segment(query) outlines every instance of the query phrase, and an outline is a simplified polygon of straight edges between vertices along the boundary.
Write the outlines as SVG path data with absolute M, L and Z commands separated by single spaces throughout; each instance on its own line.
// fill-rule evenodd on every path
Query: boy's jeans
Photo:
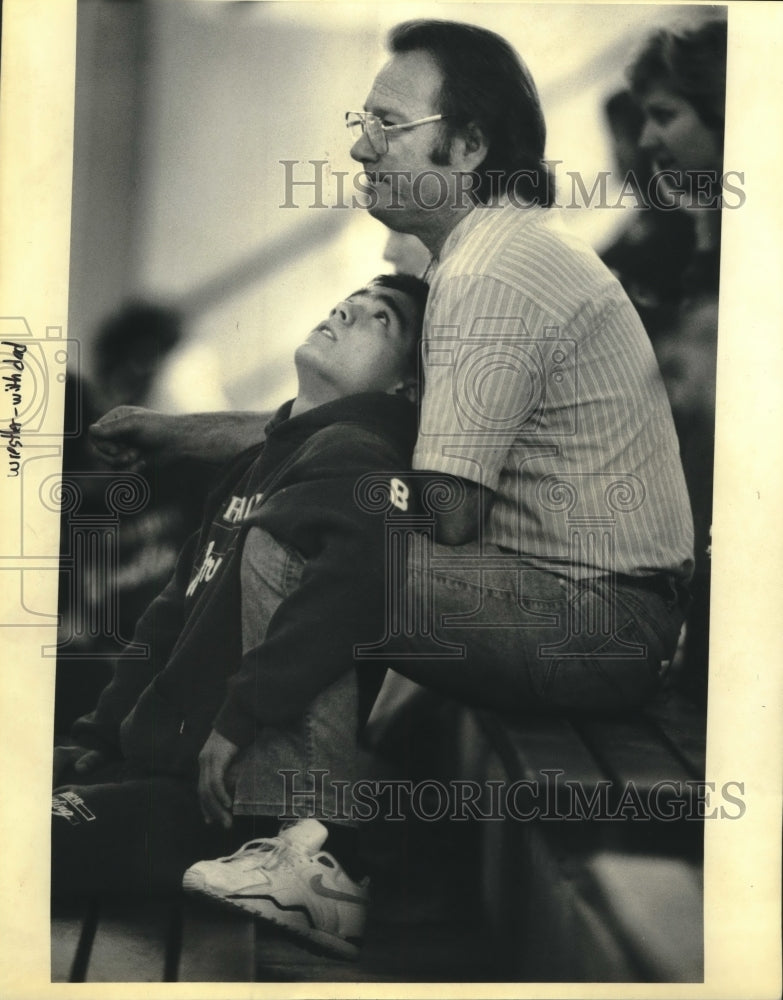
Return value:
M 347 663 L 344 676 L 322 692 L 299 721 L 284 728 L 264 727 L 259 729 L 254 743 L 243 752 L 236 765 L 234 813 L 294 818 L 314 817 L 338 822 L 347 820 L 352 811 L 351 786 L 366 770 L 369 763 L 358 744 L 358 687 L 353 663 Z M 279 543 L 263 529 L 251 528 L 243 551 L 241 571 L 243 651 L 253 647 L 262 641 L 274 613 L 284 598 L 298 587 L 304 565 L 303 557 L 295 550 Z M 320 637 L 313 635 L 313 645 L 316 650 Z

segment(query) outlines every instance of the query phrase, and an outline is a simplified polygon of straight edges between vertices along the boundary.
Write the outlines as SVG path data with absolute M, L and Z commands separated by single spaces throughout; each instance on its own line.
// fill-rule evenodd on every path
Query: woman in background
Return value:
M 687 620 L 684 684 L 692 693 L 706 696 L 709 626 L 710 563 L 709 549 L 712 514 L 717 337 L 726 74 L 727 27 L 725 20 L 710 20 L 684 31 L 661 30 L 649 38 L 629 70 L 630 89 L 645 116 L 638 146 L 651 160 L 660 200 L 678 205 L 693 221 L 694 243 L 682 276 L 679 302 L 670 327 L 655 338 L 654 345 L 670 399 L 680 439 L 682 458 L 694 516 L 696 567 L 692 585 L 694 602 Z

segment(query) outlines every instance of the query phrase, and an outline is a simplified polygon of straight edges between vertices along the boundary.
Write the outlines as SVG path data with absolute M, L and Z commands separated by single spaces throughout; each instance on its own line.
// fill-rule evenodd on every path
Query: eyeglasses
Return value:
M 384 155 L 388 150 L 388 133 L 411 128 L 428 123 L 439 121 L 447 117 L 441 114 L 428 116 L 414 121 L 388 125 L 384 124 L 375 114 L 364 112 L 345 112 L 346 127 L 351 130 L 355 140 L 365 133 L 374 152 L 378 155 Z

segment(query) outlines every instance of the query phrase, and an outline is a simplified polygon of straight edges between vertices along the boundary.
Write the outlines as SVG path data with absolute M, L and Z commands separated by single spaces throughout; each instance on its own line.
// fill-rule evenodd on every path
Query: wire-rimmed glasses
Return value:
M 446 116 L 439 114 L 429 116 L 409 122 L 387 125 L 377 116 L 368 112 L 350 112 L 345 113 L 346 126 L 357 140 L 361 134 L 365 134 L 374 152 L 378 155 L 384 155 L 388 150 L 388 133 L 411 128 L 421 125 L 442 120 Z

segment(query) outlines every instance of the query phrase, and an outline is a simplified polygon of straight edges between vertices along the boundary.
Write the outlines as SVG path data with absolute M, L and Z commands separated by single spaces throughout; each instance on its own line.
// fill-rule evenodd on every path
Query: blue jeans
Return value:
M 491 545 L 442 546 L 419 537 L 409 546 L 406 569 L 397 573 L 406 585 L 391 600 L 386 634 L 377 643 L 357 649 L 358 658 L 379 659 L 400 674 L 452 698 L 515 715 L 553 711 L 614 712 L 637 708 L 654 694 L 675 652 L 688 597 L 680 583 L 662 576 L 647 581 L 605 576 L 581 581 L 538 568 L 524 558 Z M 394 686 L 394 678 L 387 676 L 386 688 Z
M 353 663 L 348 662 L 344 676 L 322 691 L 313 701 L 304 715 L 289 726 L 259 728 L 254 742 L 239 757 L 234 768 L 235 788 L 233 813 L 293 818 L 312 817 L 337 821 L 349 814 L 352 806 L 351 787 L 366 771 L 368 763 L 357 741 L 358 717 L 358 687 Z M 261 643 L 274 613 L 285 597 L 294 591 L 299 584 L 305 560 L 296 550 L 278 542 L 265 530 L 253 527 L 249 531 L 242 556 L 241 573 L 243 652 Z

